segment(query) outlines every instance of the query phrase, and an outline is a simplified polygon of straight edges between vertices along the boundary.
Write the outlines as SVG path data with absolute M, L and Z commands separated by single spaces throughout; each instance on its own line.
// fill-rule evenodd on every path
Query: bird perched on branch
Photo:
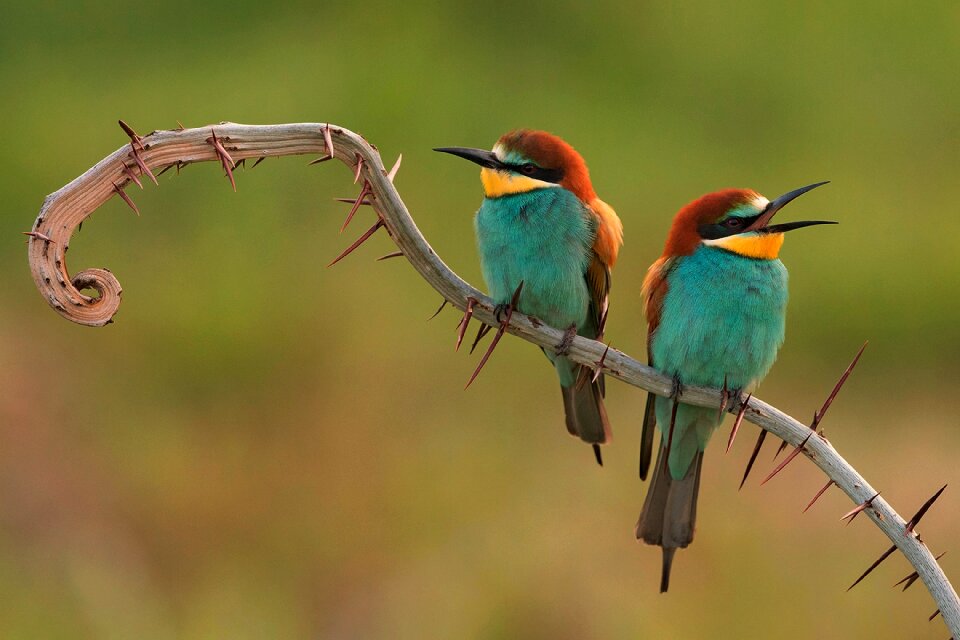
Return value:
M 787 297 L 787 271 L 778 256 L 786 231 L 831 222 L 817 221 L 769 224 L 776 213 L 795 198 L 825 183 L 821 182 L 797 189 L 771 201 L 751 190 L 730 189 L 708 194 L 683 207 L 675 216 L 662 256 L 649 268 L 643 288 L 648 329 L 648 358 L 653 367 L 675 379 L 673 398 L 649 395 L 642 428 L 640 463 L 640 479 L 646 479 L 652 455 L 654 429 L 660 426 L 660 446 L 651 482 L 636 529 L 636 538 L 663 548 L 661 592 L 667 591 L 675 549 L 685 547 L 693 540 L 702 460 L 708 440 L 724 416 L 716 410 L 676 402 L 684 384 L 730 389 L 738 401 L 741 391 L 752 390 L 769 371 L 783 342 Z
M 598 463 L 602 464 L 599 446 L 612 436 L 603 402 L 604 384 L 602 377 L 592 380 L 592 372 L 564 357 L 571 341 L 576 334 L 595 339 L 601 339 L 607 312 L 612 270 L 622 243 L 622 225 L 614 210 L 598 198 L 592 186 L 587 166 L 580 154 L 561 138 L 543 131 L 517 129 L 502 136 L 491 151 L 457 147 L 436 149 L 480 164 L 484 198 L 475 218 L 475 228 L 484 279 L 499 312 L 505 309 L 522 285 L 517 305 L 520 311 L 567 332 L 555 351 L 544 350 L 559 375 L 568 432 L 593 445 Z

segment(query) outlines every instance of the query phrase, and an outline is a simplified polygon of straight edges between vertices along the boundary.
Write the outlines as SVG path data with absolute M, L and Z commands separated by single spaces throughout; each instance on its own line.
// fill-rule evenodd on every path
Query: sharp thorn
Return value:
M 178 120 L 176 120 L 178 127 L 179 130 L 185 130 L 185 128 L 183 124 Z
M 429 321 L 436 317 L 445 307 L 448 303 L 448 300 L 444 299 L 442 303 L 434 313 L 428 320 Z
M 793 450 L 761 483 L 761 486 L 771 479 L 776 475 L 803 451 L 805 445 L 813 434 L 812 432 L 806 436 L 799 446 Z
M 127 124 L 121 119 L 117 121 L 119 125 L 130 138 L 132 143 L 140 145 L 141 143 L 141 139 L 139 135 Z
M 786 448 L 788 446 L 788 442 L 784 440 L 783 440 L 774 455 L 773 460 L 775 461 L 779 456 Z
M 940 496 L 946 488 L 946 484 L 924 503 L 906 525 L 904 534 L 909 535 L 924 516 L 927 511 Z
M 904 584 L 902 591 L 906 591 L 919 577 L 918 572 L 914 571 L 893 585 L 894 588 L 902 584 Z M 946 551 L 945 551 L 934 557 L 936 562 L 945 555 Z
M 236 193 L 237 189 L 234 177 L 232 170 L 230 166 L 226 160 L 222 160 L 222 165 L 230 182 L 232 187 Z
M 213 146 L 217 154 L 222 160 L 227 162 L 232 166 L 236 166 L 232 158 L 217 137 L 214 130 L 211 128 L 211 138 L 207 139 L 207 142 Z
M 331 155 L 325 155 L 314 160 L 308 163 L 308 166 L 319 164 L 327 161 L 332 159 L 334 157 Z
M 487 350 L 484 354 L 475 370 L 466 384 L 464 390 L 468 388 L 476 378 L 488 360 L 493 351 L 497 345 L 505 330 L 507 324 L 501 324 L 496 333 Z
M 915 581 L 919 578 L 919 574 L 916 572 L 914 572 L 892 586 L 896 587 L 900 585 L 900 584 L 904 584 L 902 591 L 906 591 L 909 587 L 913 585 Z
M 235 163 L 234 168 L 240 167 L 244 169 L 245 171 L 245 162 L 246 158 L 241 158 L 240 160 Z
M 492 328 L 491 325 L 481 324 L 474 341 L 468 354 L 472 354 L 480 341 Z
M 387 176 L 388 180 L 392 183 L 400 167 L 403 155 L 399 154 L 397 159 L 395 163 L 388 173 Z
M 20 232 L 24 235 L 32 237 L 43 241 L 46 243 L 52 243 L 57 244 L 50 237 L 38 231 L 30 231 L 26 232 Z
M 760 450 L 767 435 L 767 431 L 761 429 L 757 442 L 749 460 L 742 479 L 738 489 L 739 491 L 744 486 L 745 482 L 751 471 Z
M 369 182 L 365 181 L 360 193 L 356 199 L 348 215 L 344 221 L 340 229 L 341 234 L 347 227 L 356 213 L 358 211 L 366 196 L 370 193 L 369 188 Z
M 116 183 L 112 183 L 114 191 L 126 202 L 126 204 L 132 208 L 138 216 L 140 216 L 140 212 L 135 204 L 130 198 Z
M 842 387 L 858 362 L 868 344 L 867 340 L 862 346 L 839 379 L 831 393 L 826 400 L 820 410 L 815 413 L 814 421 L 811 425 L 811 430 L 816 430 L 820 422 L 836 397 Z
M 123 171 L 126 176 L 139 187 L 143 190 L 143 184 L 133 171 L 123 162 Z
M 803 510 L 803 513 L 806 513 L 817 501 L 835 482 L 831 479 L 817 492 L 813 498 L 807 505 Z
M 351 253 L 371 236 L 379 229 L 385 225 L 382 219 L 378 218 L 375 224 L 365 232 L 361 236 L 330 263 L 326 266 L 328 267 L 332 266 L 344 258 Z
M 593 444 L 592 446 L 596 462 L 599 466 L 603 467 L 603 462 L 601 450 L 600 446 L 597 444 Z
M 207 143 L 214 147 L 215 152 L 219 158 L 234 191 L 236 192 L 236 185 L 232 170 L 236 165 L 232 158 L 216 136 L 215 131 L 211 128 L 211 137 L 206 140 Z
M 847 520 L 848 525 L 863 511 L 871 506 L 874 499 L 880 495 L 879 491 L 871 497 L 854 508 L 842 516 L 839 520 Z
M 507 310 L 505 319 L 501 323 L 487 350 L 484 354 L 475 370 L 468 381 L 464 388 L 466 390 L 476 378 L 486 363 L 505 332 L 510 323 L 513 313 L 517 306 L 524 283 L 525 282 L 521 281 L 514 293 L 509 307 Z
M 596 368 L 591 379 L 591 383 L 596 383 L 602 373 L 604 365 L 605 359 L 608 353 L 610 348 L 609 342 L 606 346 L 604 351 L 601 356 L 600 360 L 596 362 Z
M 140 169 L 142 174 L 149 176 L 155 185 L 159 185 L 156 177 L 142 159 L 139 151 L 132 141 L 131 143 L 132 154 L 135 161 Z
M 459 349 L 473 313 L 474 306 L 478 300 L 468 296 L 465 311 L 459 326 L 458 327 L 455 351 L 459 351 Z
M 753 394 L 748 394 L 747 398 L 742 404 L 737 414 L 735 421 L 731 430 L 726 449 L 726 454 L 730 451 L 739 429 L 743 421 L 747 409 Z
M 331 160 L 335 155 L 334 146 L 332 140 L 330 128 L 329 123 L 324 126 L 323 132 L 327 153 Z
M 939 607 L 934 613 L 929 616 L 928 621 L 931 621 L 937 617 L 941 613 Z
M 402 251 L 396 251 L 391 253 L 386 254 L 376 259 L 376 261 L 383 261 L 389 259 L 405 256 Z
M 848 592 L 864 579 L 878 566 L 898 548 L 894 545 L 888 549 L 852 584 L 847 589 Z
M 265 160 L 267 156 L 261 156 L 255 161 L 251 167 L 251 169 L 254 168 L 258 165 L 264 160 Z
M 161 176 L 175 166 L 175 164 L 172 164 L 168 165 L 160 171 L 157 174 L 158 177 Z
M 363 157 L 356 153 L 357 164 L 356 162 L 354 181 L 354 185 L 358 182 L 360 178 L 360 174 L 364 163 Z
M 334 201 L 350 204 L 357 204 L 357 198 L 334 198 Z M 372 206 L 372 202 L 368 200 L 365 200 L 361 202 L 360 201 L 360 205 L 368 206 Z

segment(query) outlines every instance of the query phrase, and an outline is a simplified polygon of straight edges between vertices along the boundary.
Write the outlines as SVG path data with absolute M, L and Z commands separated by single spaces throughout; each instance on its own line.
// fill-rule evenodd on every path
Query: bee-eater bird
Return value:
M 782 207 L 799 196 L 826 183 L 822 182 L 794 190 L 772 201 L 751 190 L 728 189 L 706 195 L 681 208 L 673 221 L 662 256 L 650 266 L 643 287 L 648 330 L 648 357 L 651 366 L 675 379 L 673 399 L 648 395 L 641 437 L 640 477 L 645 480 L 651 459 L 654 428 L 660 426 L 660 447 L 652 479 L 636 529 L 637 538 L 664 549 L 660 592 L 668 589 L 674 550 L 686 547 L 693 539 L 703 455 L 707 442 L 724 417 L 716 410 L 676 402 L 684 384 L 730 389 L 737 400 L 741 391 L 750 391 L 763 379 L 773 364 L 784 337 L 788 274 L 778 255 L 786 231 L 831 222 L 809 221 L 771 225 L 771 220 Z
M 585 161 L 573 147 L 555 135 L 537 130 L 515 130 L 502 136 L 491 151 L 461 147 L 436 149 L 480 164 L 484 198 L 474 220 L 483 276 L 500 314 L 522 284 L 517 309 L 567 333 L 554 352 L 543 350 L 559 374 L 568 432 L 593 445 L 598 463 L 602 464 L 599 445 L 608 441 L 611 433 L 603 402 L 604 386 L 602 376 L 591 381 L 591 372 L 564 356 L 575 334 L 594 339 L 601 339 L 607 312 L 612 270 L 622 243 L 622 225 L 614 209 L 598 198 L 592 186 Z

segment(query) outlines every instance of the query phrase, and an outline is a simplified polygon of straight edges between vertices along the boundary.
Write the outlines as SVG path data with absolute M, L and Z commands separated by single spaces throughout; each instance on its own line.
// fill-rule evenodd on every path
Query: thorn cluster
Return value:
M 133 158 L 140 170 L 142 175 L 146 175 L 150 177 L 154 184 L 158 184 L 157 178 L 145 163 L 140 154 L 145 148 L 142 142 L 142 138 L 128 125 L 122 120 L 118 120 L 118 124 L 130 138 L 131 152 Z
M 524 283 L 522 280 L 513 294 L 511 301 L 507 307 L 505 317 L 500 323 L 499 327 L 491 343 L 481 359 L 477 367 L 471 376 L 464 388 L 468 388 L 477 377 L 498 344 L 510 322 L 514 311 L 517 307 L 523 287 Z
M 455 348 L 455 351 L 459 351 L 463 339 L 473 314 L 474 305 L 479 301 L 472 297 L 468 297 L 464 314 L 460 323 L 458 326 L 457 337 Z
M 114 192 L 118 194 L 125 203 L 139 216 L 140 216 L 139 210 L 131 198 L 127 195 L 123 189 L 119 187 L 116 183 L 112 183 L 113 188 Z
M 225 148 L 217 137 L 215 131 L 211 128 L 211 137 L 206 139 L 206 142 L 212 146 L 220 161 L 221 165 L 230 181 L 234 191 L 236 192 L 236 185 L 232 170 L 237 166 Z
M 846 520 L 848 525 L 862 512 L 871 506 L 873 502 L 880 494 L 880 492 L 876 492 L 875 494 L 845 514 L 840 519 L 841 521 Z

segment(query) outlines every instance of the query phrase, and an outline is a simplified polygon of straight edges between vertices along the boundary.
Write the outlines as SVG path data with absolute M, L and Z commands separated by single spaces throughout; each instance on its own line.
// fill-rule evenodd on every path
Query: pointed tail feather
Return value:
M 568 387 L 561 387 L 564 404 L 566 424 L 569 433 L 578 437 L 583 441 L 593 444 L 602 444 L 608 442 L 611 437 L 611 431 L 603 400 L 602 385 L 600 379 L 595 382 L 586 381 L 582 384 L 575 383 Z M 589 369 L 585 373 L 589 375 Z
M 673 559 L 676 549 L 674 548 L 662 548 L 662 569 L 661 576 L 660 593 L 665 593 L 668 591 Z
M 684 548 L 692 542 L 694 535 L 703 452 L 698 452 L 682 479 L 673 479 L 663 459 L 664 449 L 661 444 L 652 479 L 636 529 L 636 537 L 649 544 L 661 546 L 663 550 L 663 561 L 661 581 L 661 593 L 668 590 L 673 557 L 676 548 Z
M 639 475 L 641 480 L 646 480 L 649 469 L 652 454 L 654 434 L 656 430 L 656 414 L 655 410 L 656 394 L 648 393 L 647 401 L 642 425 L 640 455 L 639 468 Z

